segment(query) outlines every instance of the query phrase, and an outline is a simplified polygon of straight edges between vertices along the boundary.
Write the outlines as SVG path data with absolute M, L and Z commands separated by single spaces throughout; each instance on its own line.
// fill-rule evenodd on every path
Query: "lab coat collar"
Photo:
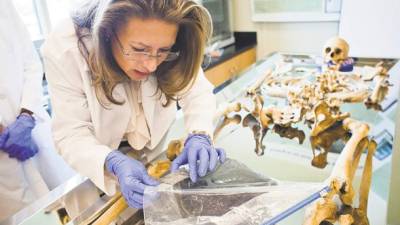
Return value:
M 150 75 L 148 79 L 142 82 L 142 86 L 141 90 L 142 94 L 142 101 L 143 109 L 148 126 L 149 126 L 150 134 L 154 134 L 154 126 L 153 121 L 154 123 L 154 117 L 155 105 L 157 104 L 157 100 L 159 96 L 157 92 L 157 81 L 154 75 Z
M 161 101 L 157 101 L 160 96 L 157 90 L 157 80 L 154 74 L 150 76 L 146 80 L 142 81 L 141 91 L 142 99 L 142 103 L 143 109 L 147 123 L 149 127 L 150 135 L 154 134 L 155 125 L 154 124 L 154 119 L 155 107 L 157 103 L 163 103 L 167 100 L 163 94 L 161 98 Z M 127 95 L 126 90 L 122 83 L 116 85 L 114 89 L 113 95 L 118 99 L 126 99 Z M 90 70 L 87 63 L 83 63 L 84 70 L 90 73 Z M 125 118 L 121 119 L 121 121 L 126 121 L 126 126 L 129 121 L 130 115 Z M 125 104 L 129 104 L 129 101 L 126 101 Z M 127 127 L 123 125 L 124 129 Z M 131 109 L 133 107 L 127 107 Z M 122 108 L 126 109 L 125 107 Z

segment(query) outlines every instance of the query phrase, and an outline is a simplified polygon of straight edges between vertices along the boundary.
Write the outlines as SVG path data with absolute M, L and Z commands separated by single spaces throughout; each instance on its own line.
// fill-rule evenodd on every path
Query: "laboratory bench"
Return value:
M 298 123 L 295 128 L 302 134 L 293 138 L 286 138 L 277 131 L 271 131 L 267 133 L 262 143 L 265 147 L 264 155 L 258 155 L 254 152 L 255 143 L 252 131 L 240 125 L 230 125 L 223 129 L 215 142 L 215 146 L 224 148 L 229 158 L 233 159 L 247 166 L 250 170 L 262 175 L 279 181 L 298 182 L 310 182 L 310 184 L 320 184 L 328 178 L 336 160 L 339 155 L 343 145 L 338 145 L 337 150 L 329 153 L 327 166 L 322 169 L 314 167 L 310 164 L 313 157 L 309 138 L 310 130 L 308 126 Z M 390 66 L 389 70 L 391 86 L 388 94 L 382 105 L 382 110 L 367 109 L 363 103 L 345 104 L 343 111 L 350 112 L 352 118 L 367 122 L 371 128 L 369 135 L 374 138 L 378 145 L 376 153 L 373 159 L 373 172 L 371 190 L 369 196 L 369 205 L 368 212 L 370 224 L 375 225 L 386 224 L 388 200 L 395 190 L 390 190 L 392 159 L 393 151 L 400 151 L 394 147 L 396 125 L 399 120 L 396 116 L 398 109 L 397 104 L 400 82 L 400 63 L 392 58 L 384 61 Z M 256 82 L 269 69 L 273 69 L 278 61 L 283 60 L 293 64 L 294 68 L 319 68 L 321 59 L 317 56 L 305 54 L 279 53 L 273 53 L 257 61 L 239 74 L 220 84 L 215 91 L 218 106 L 245 97 L 247 88 Z M 54 212 L 48 210 L 50 205 L 60 202 L 68 196 L 73 194 L 81 186 L 91 182 L 87 179 L 78 175 L 70 179 L 30 206 L 22 210 L 6 221 L 1 222 L 0 225 L 12 224 L 12 221 L 26 225 L 36 224 L 51 225 L 61 224 Z M 91 206 L 80 215 L 67 224 L 82 224 L 97 213 L 112 197 L 105 195 L 101 195 L 96 203 Z M 163 149 L 167 149 L 168 141 L 181 138 L 184 134 L 183 113 L 179 111 L 166 139 Z M 142 224 L 143 211 L 128 208 L 117 219 L 117 224 Z M 278 224 L 290 225 L 302 223 L 305 209 L 301 209 Z M 264 96 L 264 104 L 284 105 L 286 100 Z M 382 59 L 359 58 L 356 65 L 374 65 Z M 359 183 L 364 161 L 360 160 L 360 165 L 357 169 L 355 180 L 356 185 Z

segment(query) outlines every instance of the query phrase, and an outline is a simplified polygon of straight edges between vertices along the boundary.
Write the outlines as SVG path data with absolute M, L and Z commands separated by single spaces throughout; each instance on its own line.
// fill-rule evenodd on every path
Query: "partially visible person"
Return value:
M 172 163 L 172 171 L 176 171 L 181 165 L 189 164 L 190 179 L 194 182 L 216 168 L 218 161 L 223 162 L 225 158 L 225 151 L 215 147 L 211 138 L 214 128 L 212 122 L 216 109 L 216 99 L 212 92 L 213 87 L 205 77 L 201 65 L 207 40 L 211 33 L 211 17 L 206 9 L 194 1 L 184 0 L 90 0 L 68 20 L 57 27 L 47 39 L 42 50 L 53 110 L 53 132 L 57 149 L 69 164 L 80 173 L 90 178 L 101 190 L 110 196 L 119 187 L 129 206 L 140 209 L 143 205 L 143 194 L 145 187 L 158 185 L 158 182 L 149 176 L 144 165 L 161 153 L 163 141 L 176 116 L 178 103 L 182 108 L 187 136 L 183 151 Z M 120 146 L 128 146 L 125 151 Z
M 54 150 L 51 133 L 50 118 L 43 106 L 42 82 L 43 76 L 42 65 L 28 33 L 11 0 L 0 0 L 0 7 L 0 121 L 1 125 L 0 136 L 0 221 L 4 220 L 56 187 L 75 173 Z

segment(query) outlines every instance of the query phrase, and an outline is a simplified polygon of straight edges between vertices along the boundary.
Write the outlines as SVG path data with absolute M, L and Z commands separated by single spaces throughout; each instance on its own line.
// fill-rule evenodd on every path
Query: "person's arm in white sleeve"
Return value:
M 60 59 L 52 56 L 42 49 L 44 53 L 44 61 L 46 77 L 49 84 L 49 90 L 52 108 L 53 124 L 52 128 L 54 141 L 57 149 L 64 159 L 77 171 L 81 174 L 90 178 L 95 184 L 98 187 L 107 194 L 111 195 L 115 193 L 115 181 L 105 171 L 104 163 L 107 156 L 112 150 L 107 146 L 100 143 L 93 134 L 94 128 L 91 119 L 91 115 L 83 88 L 82 80 L 79 74 L 79 70 L 72 54 L 64 53 Z
M 24 79 L 23 84 L 22 96 L 20 108 L 23 108 L 33 112 L 34 113 L 38 112 L 43 107 L 42 103 L 43 93 L 42 83 L 43 75 L 43 71 L 41 62 L 37 52 L 34 48 L 33 43 L 31 39 L 28 31 L 17 12 L 15 7 L 10 7 L 10 12 L 13 16 L 9 19 L 15 19 L 15 35 L 19 37 L 22 40 L 20 44 L 22 49 L 21 56 L 23 60 Z
M 179 105 L 181 106 L 184 113 L 184 119 L 186 132 L 189 133 L 196 131 L 199 132 L 205 132 L 212 137 L 214 129 L 213 124 L 213 118 L 216 111 L 216 99 L 213 90 L 214 86 L 207 80 L 202 69 L 200 69 L 195 82 L 194 83 L 187 93 L 185 93 L 179 101 Z

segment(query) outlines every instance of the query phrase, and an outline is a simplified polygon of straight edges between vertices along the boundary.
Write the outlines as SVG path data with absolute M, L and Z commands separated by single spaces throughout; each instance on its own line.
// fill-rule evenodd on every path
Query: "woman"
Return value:
M 182 0 L 98 0 L 89 2 L 72 16 L 73 20 L 61 25 L 48 38 L 42 49 L 54 113 L 53 133 L 59 151 L 69 164 L 82 174 L 88 177 L 107 194 L 113 194 L 115 190 L 114 176 L 116 177 L 123 195 L 131 207 L 142 208 L 143 190 L 148 185 L 153 186 L 159 183 L 148 176 L 142 161 L 150 161 L 161 152 L 155 150 L 174 120 L 178 103 L 184 111 L 185 127 L 188 134 L 183 152 L 172 162 L 172 171 L 177 170 L 180 165 L 189 163 L 190 177 L 194 183 L 199 177 L 214 169 L 218 160 L 224 162 L 225 154 L 222 149 L 215 149 L 210 138 L 213 131 L 212 119 L 215 111 L 215 98 L 212 92 L 212 86 L 206 79 L 200 67 L 206 41 L 210 34 L 211 27 L 210 16 L 204 8 L 192 1 Z M 136 160 L 116 150 L 126 139 L 132 150 L 127 154 L 136 156 Z

